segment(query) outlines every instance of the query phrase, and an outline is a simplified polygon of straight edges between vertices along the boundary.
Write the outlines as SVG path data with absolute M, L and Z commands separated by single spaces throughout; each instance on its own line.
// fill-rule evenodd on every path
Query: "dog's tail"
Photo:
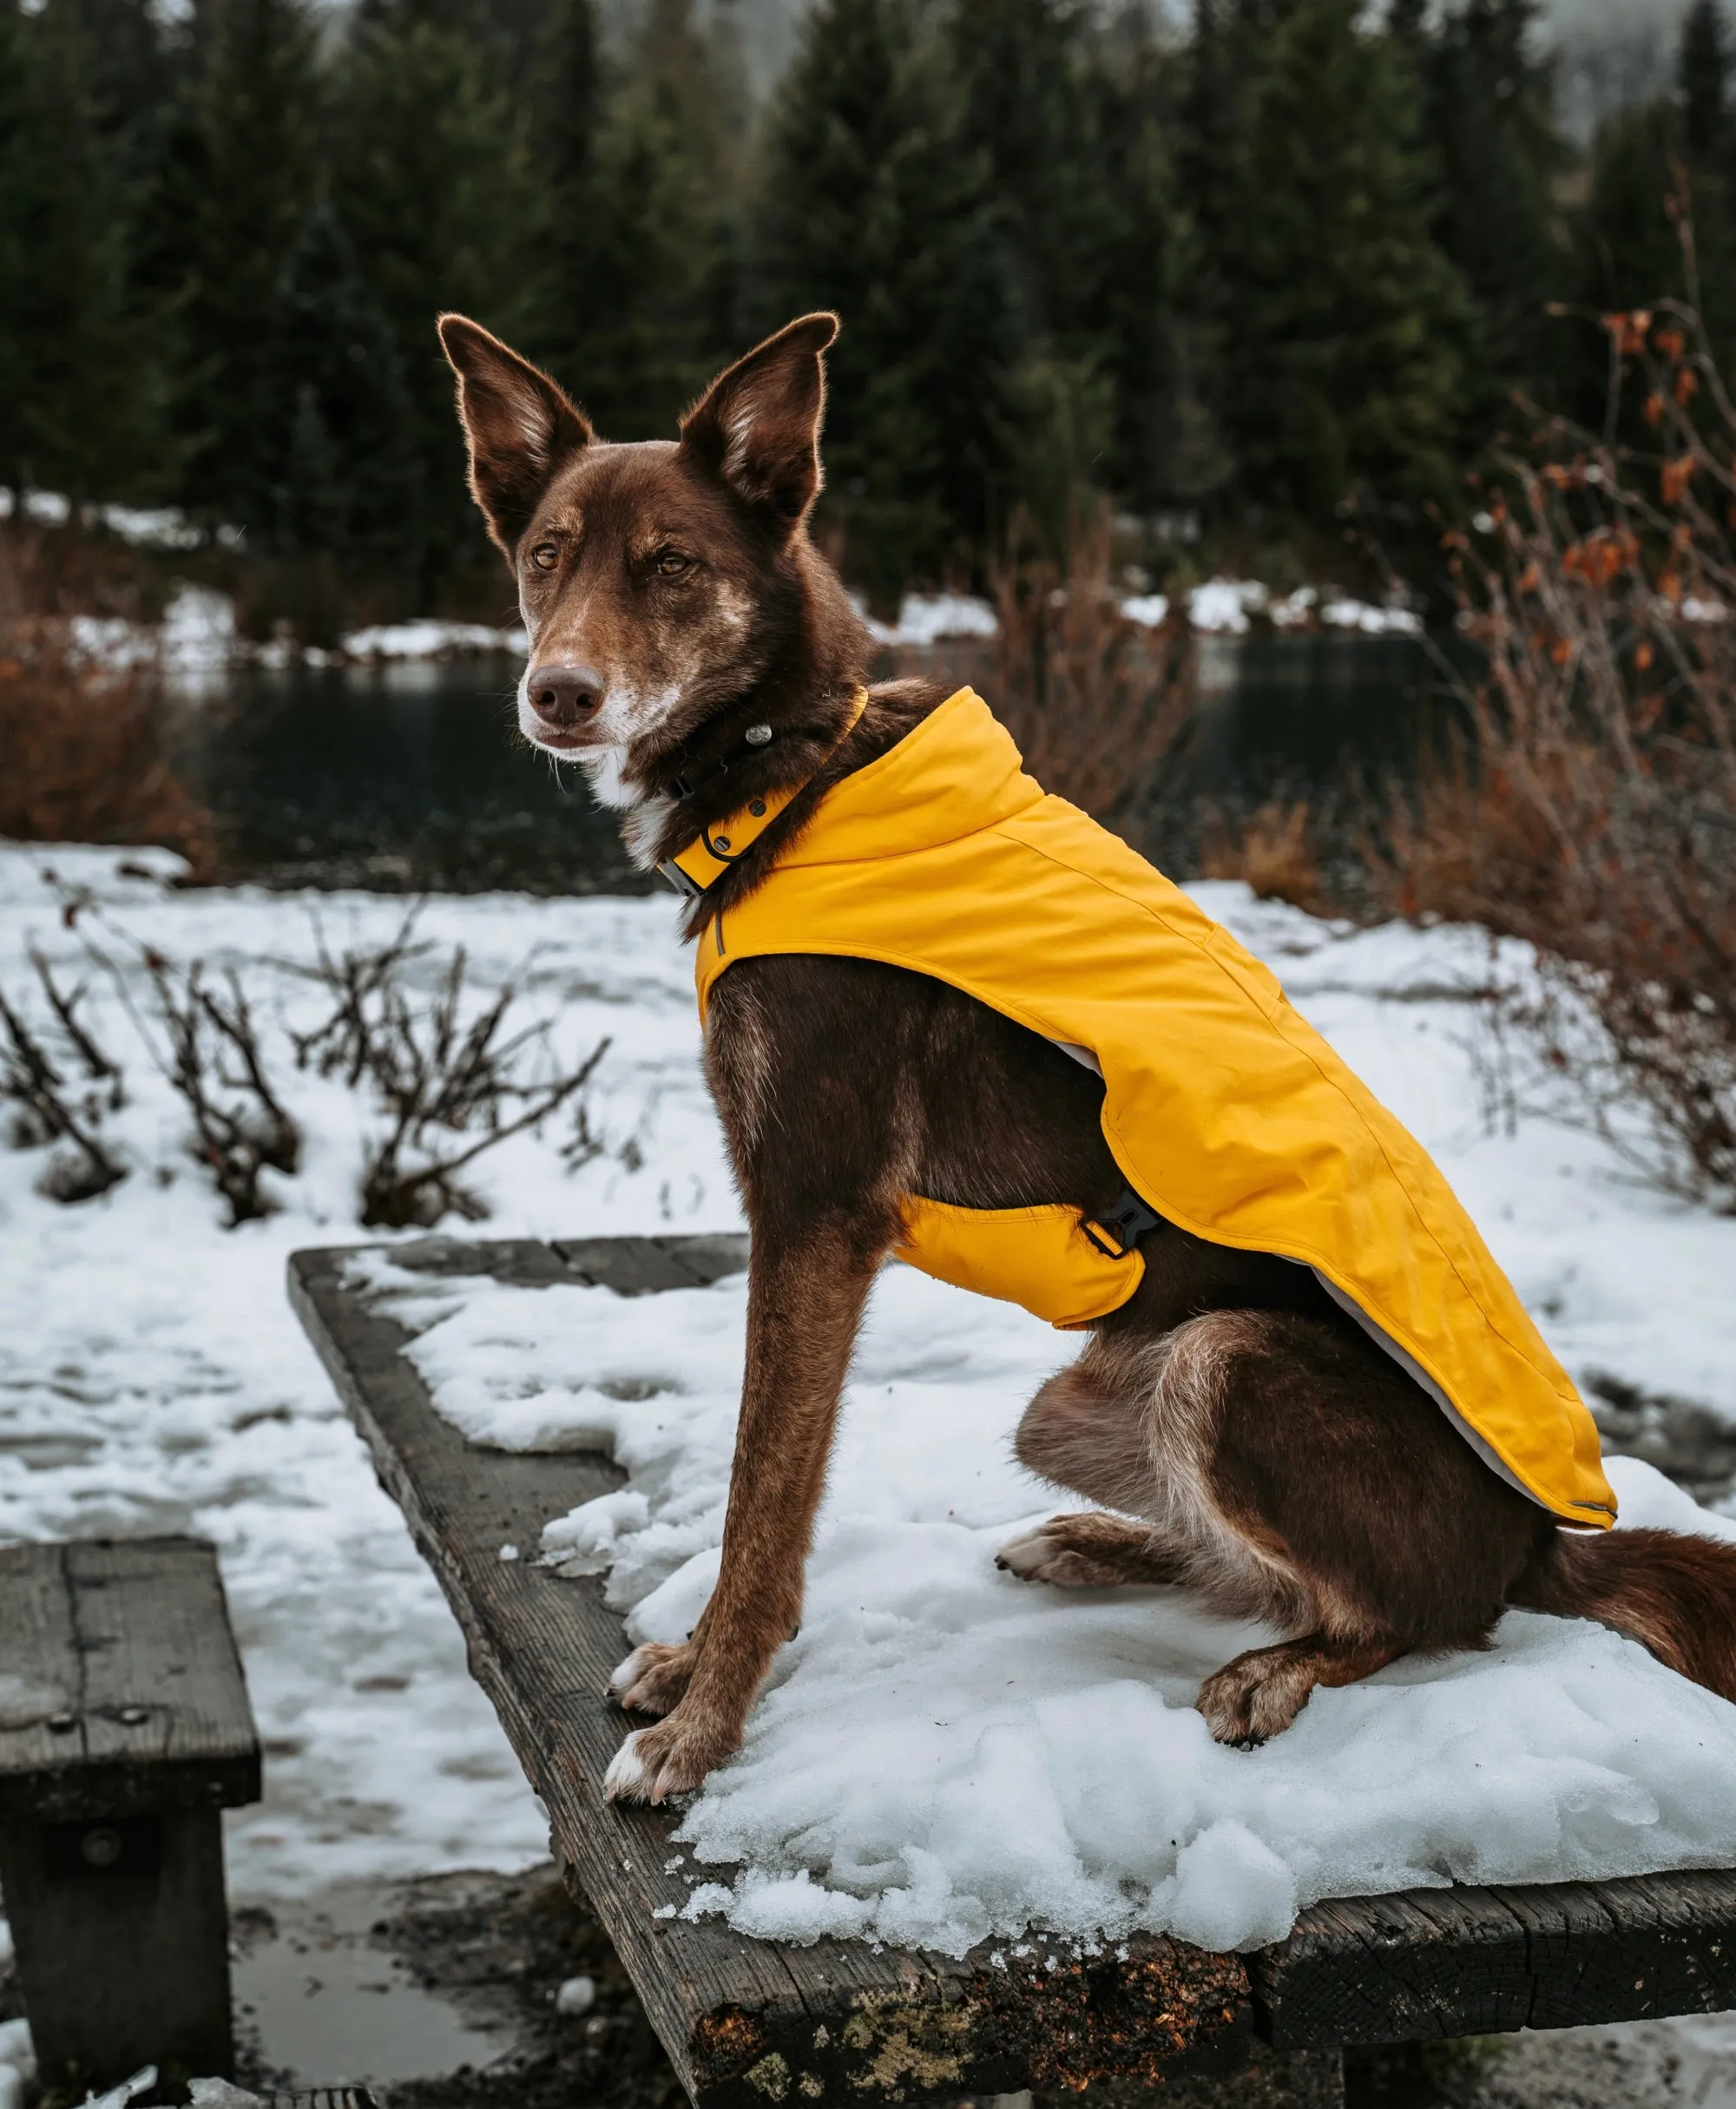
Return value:
M 1509 1602 L 1519 1607 L 1600 1622 L 1639 1642 L 1671 1669 L 1730 1700 L 1736 1701 L 1736 1543 L 1651 1528 L 1633 1528 L 1588 1537 L 1556 1529 L 1509 1593 Z

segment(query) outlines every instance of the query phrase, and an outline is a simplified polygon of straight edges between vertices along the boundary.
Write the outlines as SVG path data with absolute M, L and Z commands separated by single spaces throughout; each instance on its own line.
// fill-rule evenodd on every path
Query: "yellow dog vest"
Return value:
M 1211 1242 L 1301 1262 L 1435 1397 L 1491 1466 L 1562 1519 L 1606 1528 L 1616 1513 L 1593 1420 L 1435 1164 L 1289 1003 L 1271 972 L 1126 844 L 1024 775 L 1015 744 L 974 692 L 962 689 L 888 752 L 834 786 L 760 886 L 700 930 L 695 969 L 702 1019 L 713 982 L 736 960 L 767 954 L 833 955 L 881 961 L 946 982 L 1099 1068 L 1105 1083 L 1102 1133 L 1134 1192 L 1171 1222 Z M 1015 1302 L 1059 1324 L 1089 1324 L 1131 1296 L 1144 1265 L 1069 1207 L 974 1212 L 912 1196 L 898 1256 L 947 1280 Z M 738 855 L 761 830 L 743 811 L 712 832 Z M 706 852 L 706 879 L 723 865 Z

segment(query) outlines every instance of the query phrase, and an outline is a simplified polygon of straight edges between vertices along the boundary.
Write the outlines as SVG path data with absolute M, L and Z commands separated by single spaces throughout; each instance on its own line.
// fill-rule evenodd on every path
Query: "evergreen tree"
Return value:
M 1016 489 L 1054 542 L 1064 532 L 1080 488 L 1089 481 L 1148 499 L 1156 477 L 1158 439 L 1152 412 L 1161 391 L 1179 380 L 1164 358 L 1174 211 L 1159 115 L 1159 69 L 1148 26 L 1123 24 L 1123 49 L 1114 51 L 1078 0 L 958 0 L 950 37 L 966 135 L 987 157 L 996 240 L 1004 247 L 1016 361 L 1009 378 L 1011 415 L 1006 449 Z
M 1726 358 L 1736 340 L 1736 210 L 1733 210 L 1732 159 L 1736 148 L 1727 109 L 1729 55 L 1727 28 L 1717 0 L 1697 0 L 1683 18 L 1678 59 L 1676 96 L 1663 95 L 1606 120 L 1594 141 L 1587 200 L 1578 221 L 1575 291 L 1579 303 L 1606 313 L 1649 306 L 1666 295 L 1687 299 L 1700 306 L 1714 344 Z M 1601 417 L 1608 378 L 1607 346 L 1600 335 L 1581 331 L 1562 361 L 1575 409 L 1589 420 Z M 1689 218 L 1680 215 L 1685 181 Z
M 1125 18 L 1118 43 L 1093 66 L 1091 134 L 1097 143 L 1099 185 L 1110 207 L 1100 264 L 1082 319 L 1099 345 L 1097 358 L 1113 388 L 1114 440 L 1109 485 L 1137 507 L 1199 501 L 1226 474 L 1227 462 L 1205 389 L 1212 355 L 1207 319 L 1200 306 L 1200 261 L 1195 232 L 1181 208 L 1174 140 L 1178 132 L 1174 68 L 1143 14 Z
M 1007 378 L 1016 343 L 1003 246 L 990 202 L 986 162 L 968 135 L 942 56 L 922 35 L 911 0 L 822 0 L 806 23 L 801 45 L 771 112 L 753 238 L 759 324 L 772 325 L 819 306 L 837 308 L 844 330 L 830 358 L 826 518 L 845 534 L 850 566 L 886 596 L 912 571 L 937 577 L 982 543 L 990 526 L 1006 430 Z
M 160 496 L 171 467 L 165 416 L 167 384 L 160 343 L 131 274 L 132 207 L 122 158 L 89 85 L 89 46 L 73 11 L 55 4 L 35 15 L 0 9 L 0 481 L 62 489 L 79 497 Z
M 529 93 L 528 112 L 542 207 L 539 246 L 542 260 L 539 290 L 541 300 L 536 332 L 527 349 L 567 377 L 581 394 L 589 386 L 579 348 L 584 341 L 586 319 L 595 313 L 596 291 L 595 258 L 599 240 L 598 139 L 607 92 L 595 0 L 554 0 L 545 19 Z
M 1693 220 L 1693 273 L 1700 306 L 1715 339 L 1726 346 L 1736 332 L 1736 171 L 1732 166 L 1736 143 L 1727 108 L 1731 59 L 1728 27 L 1720 0 L 1695 0 L 1683 19 L 1679 51 L 1678 77 L 1683 157 L 1689 180 Z
M 1545 307 L 1566 291 L 1567 257 L 1557 235 L 1554 183 L 1567 158 L 1554 126 L 1550 64 L 1534 55 L 1538 0 L 1459 0 L 1430 38 L 1411 38 L 1424 89 L 1425 137 L 1433 159 L 1434 199 L 1430 231 L 1469 287 L 1474 311 L 1467 352 L 1463 452 L 1473 457 L 1508 411 L 1515 388 L 1536 386 L 1552 328 Z
M 209 0 L 200 16 L 189 78 L 168 139 L 155 207 L 151 265 L 159 286 L 174 303 L 180 336 L 176 416 L 189 455 L 183 494 L 189 504 L 269 539 L 281 479 L 279 295 L 287 264 L 319 193 L 321 88 L 313 25 L 302 0 Z
M 1583 304 L 1606 312 L 1649 305 L 1663 295 L 1687 292 L 1680 247 L 1667 209 L 1681 145 L 1678 112 L 1661 98 L 1605 121 L 1594 142 L 1587 200 L 1580 223 L 1577 292 Z M 1594 362 L 1601 369 L 1601 349 Z
M 454 552 L 481 548 L 464 487 L 463 448 L 452 410 L 450 378 L 433 330 L 441 309 L 461 309 L 508 339 L 523 341 L 535 325 L 535 191 L 522 151 L 497 46 L 457 0 L 366 0 L 354 28 L 338 105 L 331 190 L 339 220 L 353 246 L 355 267 L 382 322 L 395 371 L 375 378 L 405 403 L 417 469 L 409 484 L 420 496 L 399 524 L 401 561 L 424 600 Z
M 572 19 L 565 37 L 565 92 L 575 105 L 574 134 L 556 154 L 549 255 L 556 309 L 550 355 L 604 433 L 623 440 L 664 436 L 720 364 L 734 354 L 733 231 L 727 214 L 735 184 L 740 115 L 722 78 L 710 40 L 694 25 L 690 0 L 654 0 L 625 71 L 605 102 L 598 88 L 595 56 L 581 19 Z
M 1708 163 L 1721 154 L 1726 143 L 1727 94 L 1730 60 L 1728 35 L 1721 0 L 1694 0 L 1683 18 L 1677 73 L 1682 107 L 1685 143 L 1690 154 Z
M 1246 499 L 1299 520 L 1322 522 L 1358 487 L 1398 502 L 1449 494 L 1453 485 L 1452 440 L 1463 378 L 1459 345 L 1468 316 L 1464 284 L 1433 240 L 1412 72 L 1392 37 L 1361 23 L 1358 0 L 1242 0 L 1209 18 L 1191 104 L 1200 131 L 1192 154 L 1195 203 L 1213 274 L 1221 335 L 1225 414 Z
M 352 243 L 331 203 L 322 200 L 311 209 L 277 290 L 273 425 L 279 442 L 271 543 L 284 552 L 369 555 L 391 569 L 403 567 L 405 524 L 425 516 L 424 470 L 416 414 L 396 336 L 356 257 Z M 412 569 L 400 581 L 413 592 L 417 582 Z

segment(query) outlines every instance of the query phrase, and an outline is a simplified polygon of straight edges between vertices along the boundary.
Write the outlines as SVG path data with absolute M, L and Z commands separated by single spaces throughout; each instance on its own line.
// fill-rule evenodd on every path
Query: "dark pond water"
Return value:
M 503 658 L 373 669 L 307 669 L 240 676 L 227 700 L 206 711 L 195 735 L 193 774 L 220 817 L 234 872 L 273 884 L 355 884 L 391 890 L 521 888 L 541 892 L 641 890 L 652 884 L 626 862 L 613 816 L 595 811 L 576 772 L 557 770 L 516 739 L 511 698 L 518 665 Z M 1406 770 L 1421 728 L 1439 714 L 1430 659 L 1415 640 L 1325 635 L 1206 641 L 1199 717 L 1185 758 L 1161 786 L 1167 817 L 1153 840 L 1176 841 L 1175 818 L 1203 797 L 1233 804 L 1334 792 L 1351 774 Z

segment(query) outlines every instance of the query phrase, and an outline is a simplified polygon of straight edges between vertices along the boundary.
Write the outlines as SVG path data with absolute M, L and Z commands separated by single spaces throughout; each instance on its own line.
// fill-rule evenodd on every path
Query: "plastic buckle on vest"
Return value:
M 1129 1187 L 1120 1195 L 1109 1209 L 1095 1219 L 1082 1219 L 1081 1228 L 1095 1248 L 1109 1258 L 1124 1258 L 1134 1251 L 1139 1237 L 1158 1227 L 1161 1219 Z
M 654 868 L 677 893 L 687 898 L 700 898 L 707 890 L 671 858 L 659 862 Z

